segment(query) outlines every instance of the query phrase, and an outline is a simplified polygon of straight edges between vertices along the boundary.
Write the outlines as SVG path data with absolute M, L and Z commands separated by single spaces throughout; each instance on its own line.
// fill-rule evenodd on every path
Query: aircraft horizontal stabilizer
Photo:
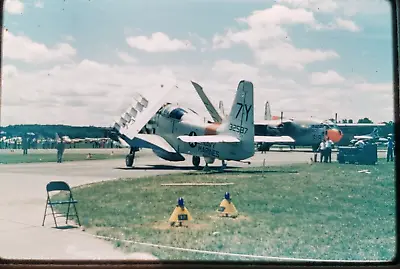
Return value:
M 295 141 L 294 139 L 289 136 L 255 136 L 254 138 L 254 142 L 257 143 L 294 143 Z
M 241 141 L 237 138 L 232 136 L 226 135 L 214 135 L 194 136 L 190 136 L 184 135 L 186 136 L 178 136 L 178 140 L 179 139 L 184 142 L 191 143 L 238 143 Z

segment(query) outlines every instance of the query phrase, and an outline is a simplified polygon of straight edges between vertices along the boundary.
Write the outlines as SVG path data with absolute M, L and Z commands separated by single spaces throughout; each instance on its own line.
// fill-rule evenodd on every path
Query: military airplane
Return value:
M 315 119 L 291 119 L 284 118 L 282 113 L 280 117 L 271 115 L 271 109 L 268 101 L 265 103 L 264 120 L 255 122 L 254 126 L 255 130 L 255 135 L 260 136 L 278 136 L 291 137 L 295 142 L 280 141 L 276 141 L 272 143 L 258 143 L 258 150 L 268 151 L 272 145 L 276 144 L 294 146 L 311 146 L 313 150 L 316 150 L 323 138 L 327 136 L 336 144 L 342 138 L 343 134 L 341 130 L 335 126 L 333 122 Z M 222 100 L 219 106 L 223 107 Z
M 380 137 L 378 128 L 374 128 L 372 132 L 370 134 L 362 135 L 355 135 L 351 141 L 349 142 L 352 144 L 353 144 L 361 140 L 366 141 L 377 143 L 377 142 L 384 143 L 388 142 L 388 139 L 381 137 Z
M 229 114 L 218 122 L 210 123 L 204 122 L 204 118 L 192 109 L 168 103 L 162 103 L 165 97 L 161 97 L 153 104 L 144 97 L 135 98 L 135 102 L 114 124 L 113 128 L 116 132 L 118 140 L 131 148 L 130 152 L 126 157 L 126 166 L 133 167 L 135 152 L 142 148 L 149 148 L 159 157 L 167 161 L 176 162 L 185 160 L 184 154 L 191 155 L 193 164 L 197 169 L 200 165 L 201 157 L 205 160 L 205 169 L 217 159 L 222 161 L 222 169 L 226 168 L 226 161 L 234 161 L 243 162 L 255 154 L 254 142 L 274 142 L 280 139 L 286 139 L 286 141 L 293 141 L 290 137 L 254 136 L 254 123 L 253 86 L 252 82 L 241 80 L 238 85 L 232 108 Z M 145 126 L 146 134 L 138 133 Z M 199 85 L 193 81 L 192 85 Z M 167 96 L 168 92 L 162 96 Z

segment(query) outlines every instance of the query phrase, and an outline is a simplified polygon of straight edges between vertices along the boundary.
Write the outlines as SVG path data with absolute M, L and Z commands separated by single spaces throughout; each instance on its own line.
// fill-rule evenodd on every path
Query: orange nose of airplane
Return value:
M 339 142 L 343 136 L 343 135 L 342 131 L 334 128 L 330 129 L 327 130 L 327 135 L 332 142 L 335 143 Z

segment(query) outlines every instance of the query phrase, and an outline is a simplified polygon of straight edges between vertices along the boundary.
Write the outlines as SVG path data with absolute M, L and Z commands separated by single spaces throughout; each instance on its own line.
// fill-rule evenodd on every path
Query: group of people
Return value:
M 331 163 L 331 157 L 332 153 L 333 141 L 328 137 L 324 137 L 319 146 L 318 150 L 320 153 L 320 160 L 321 164 L 323 162 L 327 163 L 327 162 Z

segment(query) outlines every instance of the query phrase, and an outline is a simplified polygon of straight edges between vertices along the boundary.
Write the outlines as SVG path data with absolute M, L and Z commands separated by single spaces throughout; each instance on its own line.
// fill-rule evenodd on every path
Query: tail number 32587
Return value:
M 246 134 L 248 130 L 248 128 L 242 126 L 231 124 L 230 123 L 229 130 L 242 134 Z

